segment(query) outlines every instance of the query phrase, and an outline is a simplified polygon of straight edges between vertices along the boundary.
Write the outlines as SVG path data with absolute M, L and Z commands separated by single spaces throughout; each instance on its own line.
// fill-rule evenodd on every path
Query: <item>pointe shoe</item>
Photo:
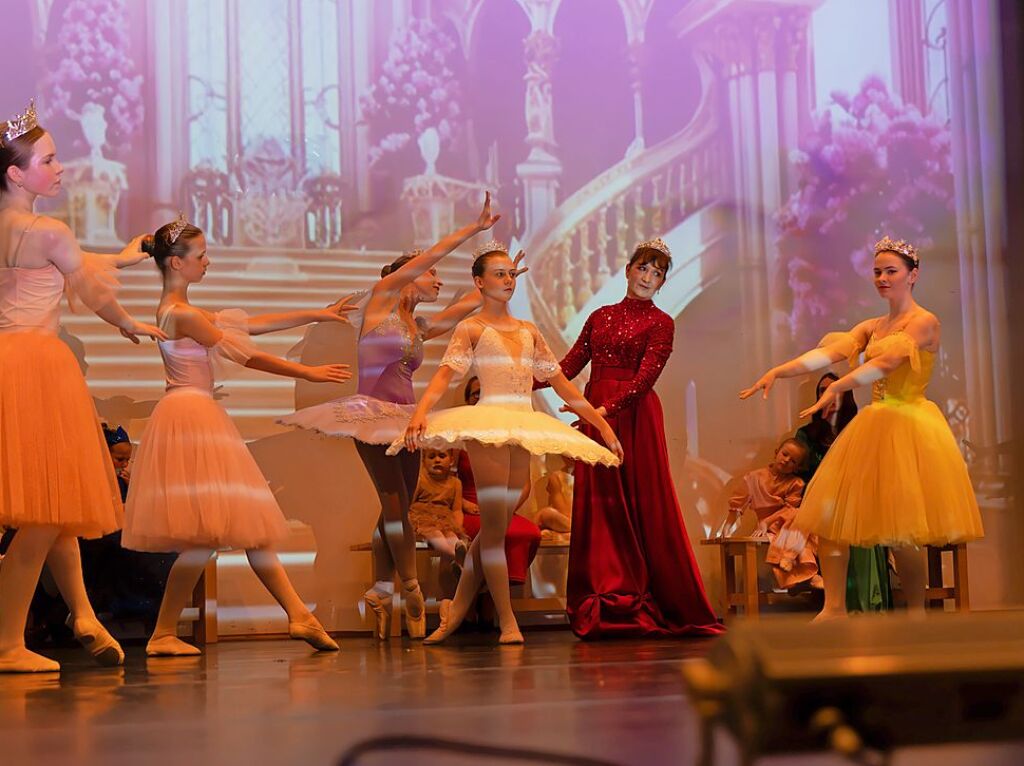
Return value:
M 390 636 L 393 602 L 393 596 L 389 593 L 382 593 L 373 587 L 364 594 L 364 603 L 374 612 L 376 623 L 375 634 L 378 640 L 387 640 Z
M 425 635 L 426 615 L 424 598 L 418 582 L 413 589 L 403 588 L 403 607 L 405 615 L 406 627 L 409 637 L 415 639 L 423 639 Z
M 289 636 L 294 639 L 304 640 L 319 651 L 339 651 L 339 645 L 330 637 L 319 623 L 314 620 L 314 623 L 289 622 Z
M 449 599 L 443 599 L 440 604 L 439 609 L 440 623 L 438 628 L 429 636 L 424 639 L 424 645 L 435 645 L 441 643 L 449 637 L 454 631 L 457 626 L 453 625 L 451 614 L 453 602 Z
M 199 648 L 182 641 L 175 636 L 170 635 L 157 638 L 152 638 L 147 644 L 146 649 L 146 653 L 149 657 L 190 656 L 198 656 L 203 653 Z
M 39 673 L 60 672 L 60 666 L 57 662 L 29 650 L 24 647 L 0 652 L 0 673 Z
M 103 626 L 99 621 L 91 618 L 82 618 L 74 619 L 70 614 L 66 620 L 66 625 L 71 628 L 75 637 L 79 642 L 94 658 L 102 666 L 119 666 L 123 664 L 125 655 L 122 648 Z

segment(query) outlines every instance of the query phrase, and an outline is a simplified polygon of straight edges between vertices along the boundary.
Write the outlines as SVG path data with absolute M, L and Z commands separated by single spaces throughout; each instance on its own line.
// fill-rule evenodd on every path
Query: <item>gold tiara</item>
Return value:
M 177 217 L 170 225 L 170 229 L 168 233 L 169 242 L 173 245 L 177 240 L 185 228 L 190 225 L 184 214 L 180 210 Z
M 877 255 L 882 252 L 890 251 L 895 252 L 911 259 L 916 266 L 919 265 L 919 257 L 916 248 L 910 243 L 903 240 L 893 240 L 887 235 L 875 244 L 874 249 L 874 254 Z
M 491 239 L 473 251 L 474 258 L 478 258 L 481 256 L 489 253 L 498 252 L 508 255 L 508 249 L 506 245 L 494 239 Z
M 640 243 L 634 250 L 635 253 L 645 249 L 651 249 L 662 253 L 671 259 L 671 252 L 667 244 L 660 237 Z
M 0 133 L 0 146 L 7 146 L 12 141 L 34 129 L 38 126 L 37 115 L 36 109 L 34 105 L 34 100 L 31 100 L 27 109 L 23 114 L 19 114 L 5 123 L 2 133 Z

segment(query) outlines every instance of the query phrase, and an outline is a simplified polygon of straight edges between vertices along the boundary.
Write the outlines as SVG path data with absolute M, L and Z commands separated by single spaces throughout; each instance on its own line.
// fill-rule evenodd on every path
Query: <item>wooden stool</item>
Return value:
M 182 612 L 181 621 L 191 621 L 191 631 L 190 636 L 197 645 L 218 643 L 217 609 L 217 555 L 215 552 L 208 562 L 193 591 L 191 605 Z
M 952 599 L 956 611 L 969 611 L 969 588 L 966 543 L 941 546 L 927 546 L 927 578 L 926 605 L 931 608 L 943 609 L 945 600 Z M 953 582 L 950 588 L 944 585 L 942 566 L 942 557 L 945 552 L 951 553 Z
M 729 614 L 737 614 L 741 607 L 745 616 L 754 619 L 758 618 L 761 603 L 771 603 L 773 594 L 760 591 L 758 585 L 758 548 L 770 544 L 766 537 L 726 537 L 700 540 L 701 545 L 719 546 L 722 575 L 722 602 Z

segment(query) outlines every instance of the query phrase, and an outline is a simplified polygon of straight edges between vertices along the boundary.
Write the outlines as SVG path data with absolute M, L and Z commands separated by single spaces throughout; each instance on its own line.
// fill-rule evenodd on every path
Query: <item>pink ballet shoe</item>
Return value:
M 415 639 L 423 639 L 425 635 L 426 619 L 425 601 L 420 587 L 418 583 L 412 588 L 403 586 L 403 606 L 405 614 L 406 626 L 409 637 Z
M 76 639 L 93 657 L 100 665 L 112 667 L 122 665 L 125 657 L 123 649 L 102 625 L 99 621 L 91 618 L 82 618 L 74 619 L 70 614 L 66 620 L 66 624 L 72 631 Z
M 170 635 L 157 638 L 153 638 L 147 643 L 146 650 L 147 657 L 175 657 L 198 656 L 203 653 L 199 648 L 182 641 L 175 636 Z
M 59 663 L 29 650 L 23 647 L 0 652 L 0 673 L 48 673 L 61 671 Z
M 453 602 L 449 599 L 443 599 L 440 604 L 439 609 L 440 623 L 438 628 L 429 636 L 424 639 L 424 645 L 434 645 L 442 643 L 454 632 L 457 627 L 453 622 L 451 618 L 451 614 Z
M 319 651 L 339 651 L 339 646 L 327 633 L 319 623 L 314 619 L 313 623 L 305 623 L 293 622 L 289 623 L 289 636 L 294 639 L 304 640 Z
M 386 640 L 390 637 L 393 602 L 392 594 L 380 592 L 373 587 L 365 593 L 363 598 L 364 602 L 375 615 L 375 634 L 378 640 Z
M 499 645 L 521 645 L 525 643 L 524 637 L 517 627 L 516 629 L 502 632 L 499 639 Z

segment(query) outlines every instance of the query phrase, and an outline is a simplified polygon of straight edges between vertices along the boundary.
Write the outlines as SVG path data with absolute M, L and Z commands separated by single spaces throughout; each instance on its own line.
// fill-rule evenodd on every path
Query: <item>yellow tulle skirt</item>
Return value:
M 877 545 L 940 545 L 970 541 L 983 536 L 982 521 L 965 462 L 958 449 L 953 434 L 937 405 L 925 399 L 909 402 L 885 398 L 862 409 L 837 438 L 807 488 L 793 526 L 826 539 L 866 547 Z
M 120 492 L 92 397 L 72 351 L 50 331 L 0 331 L 0 526 L 17 527 L 37 525 L 58 526 L 67 534 L 95 538 L 120 529 L 123 513 Z

